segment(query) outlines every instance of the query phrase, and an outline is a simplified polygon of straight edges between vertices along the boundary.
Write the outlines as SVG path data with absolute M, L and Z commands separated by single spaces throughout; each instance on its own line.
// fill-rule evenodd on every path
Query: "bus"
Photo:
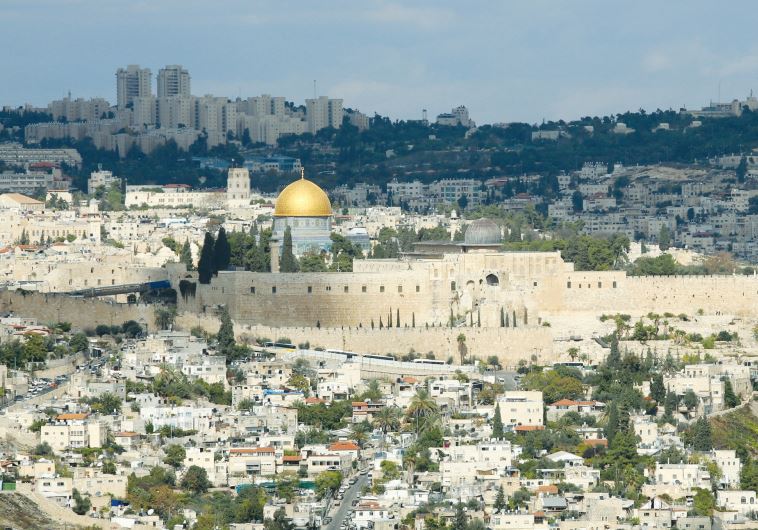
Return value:
M 294 351 L 297 349 L 295 345 L 287 343 L 275 342 L 266 342 L 263 347 L 274 348 L 286 349 L 289 350 Z
M 446 365 L 445 361 L 440 360 L 436 359 L 415 359 L 411 362 L 418 364 L 439 365 Z

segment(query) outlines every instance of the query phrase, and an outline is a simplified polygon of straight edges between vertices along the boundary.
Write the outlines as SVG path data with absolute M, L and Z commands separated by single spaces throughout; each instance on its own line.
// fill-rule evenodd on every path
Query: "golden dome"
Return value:
M 286 186 L 283 191 L 278 196 L 275 207 L 274 216 L 279 217 L 327 217 L 332 215 L 331 205 L 327 194 L 316 184 L 306 179 L 302 178 Z

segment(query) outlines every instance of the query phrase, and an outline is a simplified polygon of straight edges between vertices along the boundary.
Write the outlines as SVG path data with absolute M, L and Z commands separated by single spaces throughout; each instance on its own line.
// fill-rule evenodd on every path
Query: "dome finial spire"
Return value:
M 304 167 L 301 166 L 301 179 L 304 179 Z

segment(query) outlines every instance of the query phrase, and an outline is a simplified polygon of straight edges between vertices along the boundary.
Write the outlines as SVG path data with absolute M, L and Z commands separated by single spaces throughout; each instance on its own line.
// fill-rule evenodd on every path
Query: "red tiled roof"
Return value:
M 317 397 L 309 397 L 305 399 L 305 403 L 308 404 L 314 404 L 325 403 L 325 400 L 322 399 Z
M 368 403 L 363 401 L 358 401 L 360 402 L 353 402 L 351 403 L 352 407 L 359 407 L 368 406 Z
M 283 456 L 283 461 L 286 462 L 299 462 L 301 459 L 301 457 L 297 455 L 287 455 Z
M 593 406 L 600 403 L 594 400 L 588 401 L 578 401 L 566 399 L 562 399 L 554 403 L 550 406 Z
M 593 446 L 602 446 L 607 447 L 608 445 L 608 440 L 606 439 L 589 439 L 583 441 L 584 444 L 592 447 Z
M 515 429 L 518 432 L 529 432 L 533 431 L 544 430 L 545 428 L 544 426 L 534 425 L 519 425 L 521 426 L 516 426 Z
M 554 494 L 558 493 L 558 487 L 555 485 L 550 484 L 548 485 L 542 485 L 537 488 L 536 491 L 540 493 L 547 493 Z
M 360 449 L 358 445 L 353 442 L 347 441 L 340 441 L 332 443 L 329 447 L 329 451 L 354 451 Z
M 57 416 L 56 419 L 60 421 L 75 420 L 82 420 L 88 417 L 88 413 L 65 413 Z

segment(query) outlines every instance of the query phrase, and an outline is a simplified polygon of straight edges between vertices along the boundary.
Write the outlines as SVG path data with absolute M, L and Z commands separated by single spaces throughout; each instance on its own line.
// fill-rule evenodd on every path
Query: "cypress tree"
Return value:
M 621 360 L 618 337 L 614 332 L 611 342 L 610 347 L 610 351 L 606 361 L 607 366 L 612 369 L 616 369 L 620 367 Z
M 496 510 L 500 511 L 504 510 L 507 506 L 504 490 L 502 485 L 498 488 L 498 492 L 495 500 L 494 507 Z
M 493 421 L 492 433 L 494 438 L 499 440 L 503 438 L 504 434 L 504 429 L 502 421 L 499 403 L 497 403 L 495 409 Z
M 657 373 L 652 376 L 650 386 L 650 395 L 657 403 L 661 404 L 665 398 L 666 392 L 663 380 L 662 374 Z
M 193 270 L 194 266 L 192 259 L 191 251 L 191 247 L 187 238 L 181 248 L 180 255 L 180 262 L 186 265 L 188 271 Z
M 202 284 L 209 284 L 213 273 L 214 240 L 213 236 L 208 232 L 206 232 L 198 264 L 198 268 L 199 282 Z
M 225 230 L 222 226 L 219 230 L 217 238 L 214 245 L 213 264 L 213 273 L 216 274 L 220 271 L 226 270 L 230 267 L 231 252 L 231 248 L 226 236 Z
M 298 264 L 293 252 L 293 246 L 291 228 L 287 226 L 284 233 L 284 238 L 282 248 L 282 254 L 280 262 L 280 272 L 289 273 L 297 272 L 298 268 Z
M 730 379 L 726 378 L 724 381 L 724 401 L 728 409 L 736 407 L 740 404 L 740 399 L 735 393 Z
M 233 324 L 228 311 L 225 307 L 220 315 L 221 325 L 217 334 L 218 350 L 225 355 L 229 355 L 232 351 L 235 345 L 235 340 L 234 335 Z
M 692 445 L 695 450 L 704 452 L 712 450 L 712 433 L 710 423 L 705 417 L 700 417 L 695 423 L 693 427 Z
M 618 429 L 619 423 L 619 414 L 617 405 L 614 400 L 611 404 L 607 423 L 605 429 L 606 438 L 610 446 L 612 443 Z

